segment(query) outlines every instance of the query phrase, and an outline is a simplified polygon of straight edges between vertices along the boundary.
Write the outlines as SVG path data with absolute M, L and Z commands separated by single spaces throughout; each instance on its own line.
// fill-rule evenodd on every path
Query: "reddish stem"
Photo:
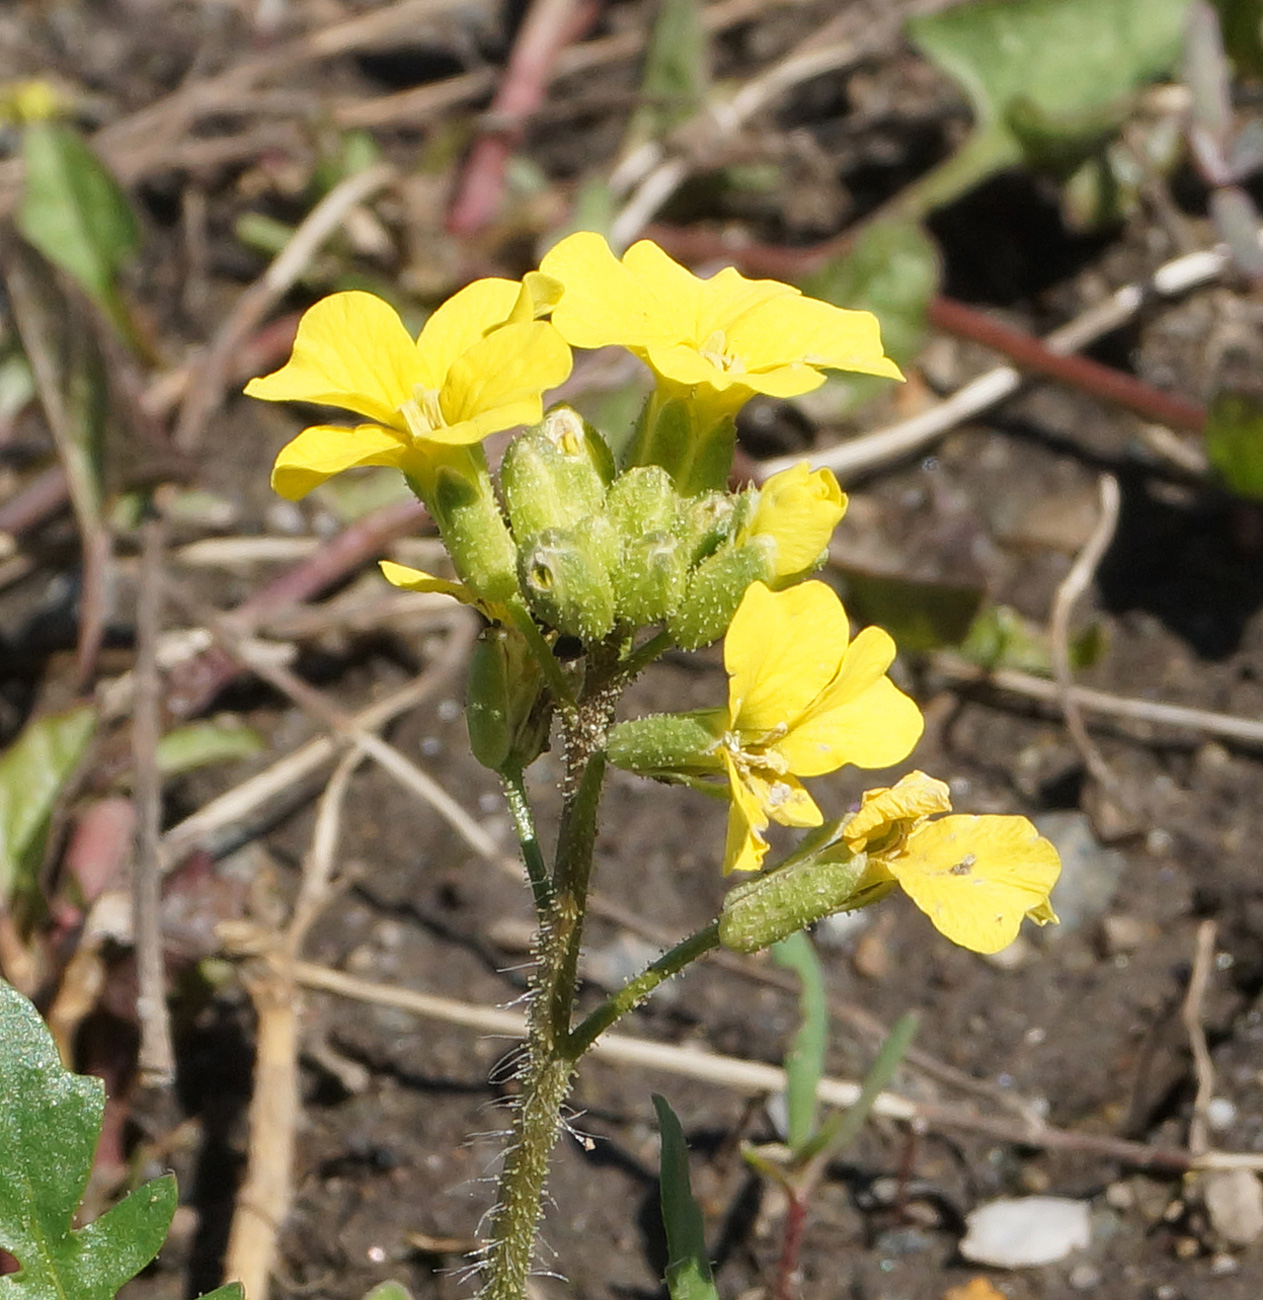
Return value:
M 776 1300 L 794 1300 L 797 1289 L 795 1282 L 797 1275 L 807 1215 L 808 1190 L 788 1187 L 788 1206 L 774 1295 Z
M 447 218 L 448 231 L 457 235 L 472 235 L 485 228 L 494 218 L 502 194 L 507 163 L 524 132 L 528 120 L 543 102 L 558 54 L 587 31 L 600 11 L 599 0 L 534 0 L 520 27 L 503 78 L 488 112 L 489 128 L 473 145 Z

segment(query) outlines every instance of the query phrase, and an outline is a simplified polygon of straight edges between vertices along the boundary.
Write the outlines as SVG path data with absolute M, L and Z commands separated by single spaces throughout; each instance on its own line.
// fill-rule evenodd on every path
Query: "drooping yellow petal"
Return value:
M 881 859 L 913 901 L 949 940 L 983 955 L 998 952 L 1014 940 L 1025 916 L 1041 924 L 1056 920 L 1048 897 L 1061 871 L 1056 849 L 1023 817 L 956 815 L 925 823 L 911 831 L 901 851 Z
M 330 477 L 347 469 L 366 466 L 402 466 L 410 451 L 406 435 L 369 423 L 352 428 L 336 426 L 313 426 L 306 429 L 281 449 L 273 468 L 271 482 L 274 491 L 289 500 L 298 500 Z
M 472 282 L 441 304 L 426 321 L 417 343 L 418 382 L 435 391 L 442 388 L 452 366 L 460 356 L 485 337 L 488 332 L 508 320 L 523 292 L 523 286 L 515 281 L 491 277 Z
M 406 590 L 449 595 L 464 604 L 476 606 L 479 600 L 463 583 L 441 578 L 416 569 L 383 559 L 378 565 L 386 580 L 392 585 Z
M 901 761 L 911 751 L 923 731 L 923 719 L 916 705 L 884 676 L 896 654 L 895 643 L 883 629 L 866 627 L 846 649 L 836 675 L 797 718 L 791 719 L 787 737 L 776 746 L 793 770 L 803 776 L 821 775 L 849 762 L 862 767 L 885 767 Z
M 917 770 L 901 778 L 893 787 L 870 790 L 864 793 L 859 811 L 843 829 L 843 840 L 857 852 L 870 841 L 881 839 L 897 822 L 911 823 L 929 815 L 951 811 L 949 787 L 945 783 Z
M 812 367 L 824 367 L 899 379 L 903 377 L 897 366 L 884 355 L 878 319 L 870 312 L 846 310 L 806 296 L 771 298 L 733 324 L 727 332 L 730 350 L 741 357 L 750 371 L 772 370 L 798 360 Z
M 827 547 L 834 530 L 845 513 L 847 500 L 832 472 L 825 468 L 812 472 L 807 461 L 768 477 L 763 485 L 753 514 L 742 530 L 737 545 L 759 536 L 770 538 L 775 543 L 774 572 L 778 579 L 803 573 L 816 563 Z
M 760 868 L 769 846 L 764 835 L 769 821 L 760 801 L 742 780 L 730 755 L 724 754 L 732 796 L 728 821 L 723 864 L 724 875 L 734 871 L 755 871 Z
M 542 408 L 541 393 L 561 383 L 570 373 L 572 358 L 569 348 L 553 326 L 544 322 L 504 325 L 470 347 L 452 364 L 439 399 L 445 421 L 450 427 L 488 415 L 494 416 L 493 423 L 477 436 L 539 419 Z M 470 441 L 475 439 L 447 436 L 448 441 Z
M 822 582 L 807 582 L 775 594 L 763 583 L 753 583 L 745 593 L 725 638 L 724 661 L 729 677 L 729 707 L 732 727 L 751 736 L 784 727 L 802 714 L 834 678 L 842 661 L 849 635 L 849 625 L 839 598 Z
M 385 426 L 402 428 L 398 410 L 411 396 L 419 376 L 416 346 L 393 308 L 375 295 L 359 291 L 332 294 L 310 307 L 300 320 L 290 360 L 275 373 L 249 381 L 245 394 L 266 400 L 297 400 L 347 409 Z

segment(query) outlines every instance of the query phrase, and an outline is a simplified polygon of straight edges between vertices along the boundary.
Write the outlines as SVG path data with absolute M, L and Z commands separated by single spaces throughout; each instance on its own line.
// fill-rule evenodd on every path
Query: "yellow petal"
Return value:
M 917 770 L 901 778 L 893 787 L 870 790 L 863 794 L 860 809 L 843 830 L 843 839 L 854 848 L 862 848 L 868 841 L 882 837 L 895 823 L 913 821 L 933 814 L 951 811 L 949 786 Z
M 387 560 L 379 561 L 380 570 L 388 582 L 397 587 L 413 591 L 451 595 L 463 604 L 476 605 L 477 599 L 464 584 L 432 575 L 416 569 Z
M 807 713 L 775 747 L 792 771 L 807 778 L 829 772 L 847 764 L 870 769 L 887 768 L 904 760 L 912 751 L 924 730 L 924 720 L 916 704 L 886 677 L 880 677 L 863 691 L 824 711 Z
M 771 537 L 775 543 L 775 577 L 784 578 L 804 572 L 817 562 L 827 546 L 837 524 L 845 513 L 847 500 L 832 472 L 827 469 L 812 472 L 808 463 L 804 462 L 769 477 L 762 487 L 754 513 L 744 528 L 739 543 L 759 535 Z
M 1043 922 L 1055 919 L 1048 897 L 1061 871 L 1056 850 L 1025 817 L 990 815 L 978 816 L 956 815 L 926 823 L 911 832 L 901 852 L 882 859 L 907 894 L 949 940 L 984 955 L 1000 951 L 1015 939 L 1024 916 Z
M 795 299 L 801 296 L 799 289 L 781 282 L 769 280 L 749 280 L 732 267 L 726 267 L 708 279 L 700 280 L 699 311 L 695 337 L 698 343 L 704 343 L 714 332 L 722 332 L 727 338 L 739 328 L 746 317 L 758 311 L 764 304 L 779 298 Z
M 507 321 L 522 292 L 522 286 L 517 282 L 501 278 L 486 278 L 474 282 L 459 291 L 437 308 L 426 322 L 417 343 L 419 380 L 425 387 L 436 391 L 442 388 L 452 366 L 460 356 L 494 329 Z
M 903 377 L 897 366 L 884 355 L 878 319 L 870 312 L 842 309 L 813 298 L 800 296 L 772 298 L 747 314 L 728 331 L 729 351 L 741 357 L 750 371 L 771 370 L 797 361 L 813 367 L 824 367 L 899 379 Z
M 747 590 L 729 628 L 724 645 L 724 662 L 729 675 L 729 710 L 732 727 L 746 735 L 755 736 L 789 724 L 806 710 L 836 675 L 846 650 L 849 628 L 844 609 L 835 593 L 824 583 L 812 581 L 773 594 L 763 583 L 753 583 Z
M 671 343 L 650 343 L 641 349 L 642 357 L 656 374 L 685 387 L 708 386 L 721 392 L 734 385 L 749 387 L 745 373 L 726 370 L 702 354 L 693 343 Z
M 506 325 L 470 347 L 452 364 L 439 399 L 445 422 L 452 426 L 512 408 L 512 418 L 497 416 L 481 436 L 525 421 L 520 413 L 522 402 L 528 402 L 538 411 L 541 393 L 559 384 L 569 375 L 572 362 L 570 350 L 554 326 L 544 322 Z M 525 420 L 539 420 L 538 412 Z
M 248 395 L 267 400 L 296 400 L 344 408 L 387 426 L 403 428 L 398 412 L 419 378 L 415 344 L 392 307 L 374 295 L 359 291 L 332 294 L 313 305 L 300 320 L 290 360 L 273 374 L 250 381 L 244 390 Z
M 723 863 L 724 875 L 734 871 L 757 871 L 761 866 L 769 845 L 763 833 L 768 825 L 768 819 L 757 796 L 745 785 L 735 767 L 731 755 L 725 753 L 724 757 L 731 788 L 731 801 Z
M 346 469 L 364 466 L 400 466 L 411 451 L 402 434 L 376 425 L 362 425 L 354 428 L 334 426 L 314 426 L 307 428 L 281 450 L 274 465 L 271 482 L 274 491 L 289 500 L 298 500 L 330 477 Z

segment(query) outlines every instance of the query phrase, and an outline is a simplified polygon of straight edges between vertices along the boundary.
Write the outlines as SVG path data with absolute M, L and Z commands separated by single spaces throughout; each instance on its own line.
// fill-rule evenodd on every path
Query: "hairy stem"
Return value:
M 522 859 L 526 868 L 538 915 L 541 920 L 546 919 L 552 899 L 552 891 L 547 868 L 540 849 L 536 832 L 533 813 L 526 793 L 524 775 L 521 770 L 505 770 L 500 773 L 504 793 L 513 821 Z

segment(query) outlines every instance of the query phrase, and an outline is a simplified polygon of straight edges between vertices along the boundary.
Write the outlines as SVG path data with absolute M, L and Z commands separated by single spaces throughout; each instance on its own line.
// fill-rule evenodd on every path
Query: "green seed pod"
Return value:
M 550 528 L 569 528 L 601 509 L 607 487 L 613 476 L 612 457 L 601 436 L 568 407 L 549 412 L 542 423 L 517 437 L 507 450 L 501 468 L 501 486 L 515 536 L 522 540 Z
M 587 642 L 599 640 L 612 630 L 615 618 L 615 598 L 610 572 L 616 561 L 615 533 L 602 516 L 593 516 L 571 529 L 546 529 L 528 541 L 519 552 L 519 577 L 533 614 L 546 625 Z
M 622 625 L 635 628 L 661 623 L 677 611 L 686 589 L 687 572 L 677 539 L 667 532 L 658 531 L 624 542 L 621 563 L 614 576 L 617 621 Z
M 480 763 L 495 771 L 522 770 L 537 757 L 547 742 L 551 703 L 543 689 L 543 676 L 523 636 L 512 628 L 494 626 L 484 629 L 473 651 L 467 681 L 467 726 L 473 754 Z
M 673 775 L 717 773 L 722 769 L 716 754 L 719 729 L 726 715 L 722 709 L 697 713 L 652 715 L 617 724 L 609 732 L 606 751 L 609 762 L 615 766 L 645 776 L 667 778 Z
M 753 581 L 766 580 L 771 576 L 771 558 L 767 549 L 758 545 L 721 550 L 700 564 L 690 578 L 685 597 L 675 614 L 667 620 L 668 630 L 678 646 L 687 650 L 697 649 L 714 641 L 725 633 L 747 588 Z
M 811 837 L 812 843 L 828 845 L 814 853 L 798 852 L 782 866 L 735 888 L 727 895 L 719 921 L 720 942 L 727 948 L 742 953 L 754 953 L 836 912 L 869 904 L 887 891 L 879 887 L 857 891 L 868 866 L 866 854 L 852 855 L 841 842 L 827 844 L 842 823 L 834 822 Z
M 670 477 L 660 466 L 635 466 L 623 472 L 610 486 L 605 503 L 605 513 L 618 532 L 626 539 L 632 539 L 650 532 L 674 531 L 678 522 L 680 502 Z

